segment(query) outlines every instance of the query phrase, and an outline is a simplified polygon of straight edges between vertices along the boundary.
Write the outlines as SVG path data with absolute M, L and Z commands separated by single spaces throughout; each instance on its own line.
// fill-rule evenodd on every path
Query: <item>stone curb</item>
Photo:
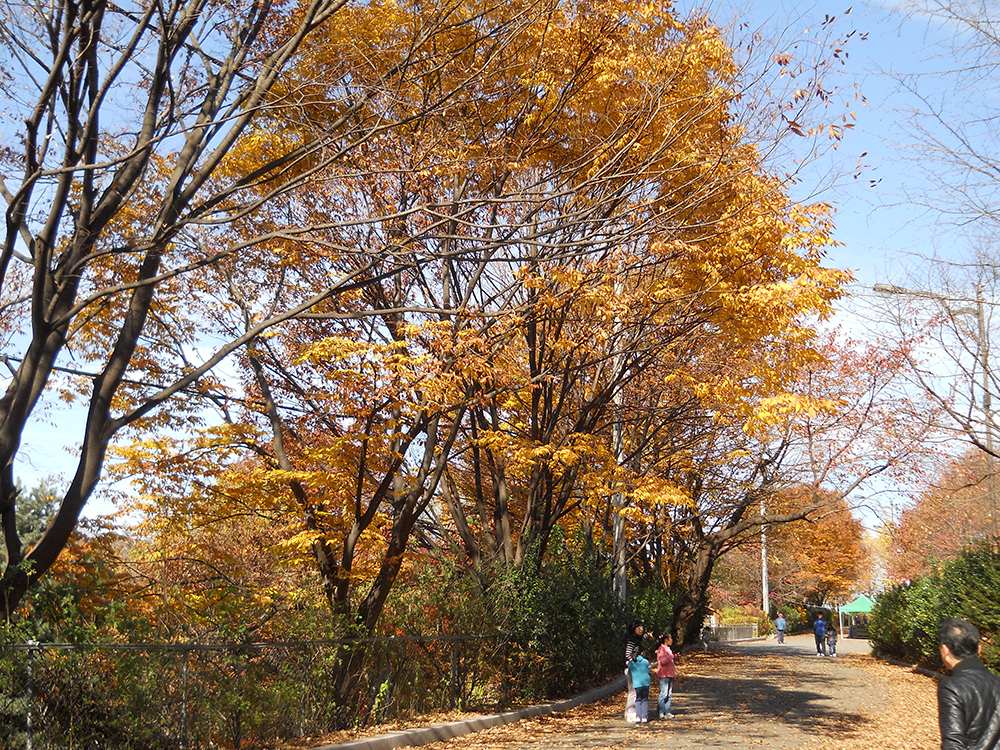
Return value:
M 343 743 L 319 746 L 312 750 L 394 750 L 398 748 L 416 746 L 449 739 L 466 734 L 508 724 L 523 719 L 571 709 L 582 704 L 595 702 L 626 688 L 626 677 L 622 675 L 606 685 L 592 689 L 569 699 L 527 707 L 495 715 L 477 716 L 454 722 L 355 740 Z
M 939 680 L 946 679 L 947 675 L 920 666 L 916 664 L 911 664 L 891 657 L 873 654 L 875 658 L 895 665 L 908 668 L 917 673 Z

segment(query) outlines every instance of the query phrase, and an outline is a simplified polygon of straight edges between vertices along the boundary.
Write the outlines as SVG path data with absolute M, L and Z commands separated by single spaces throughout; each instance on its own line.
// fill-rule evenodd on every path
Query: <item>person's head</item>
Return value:
M 777 616 L 778 618 L 782 618 L 783 617 L 783 613 L 779 612 L 778 611 Z
M 672 635 L 669 633 L 663 633 L 658 637 L 658 641 L 659 645 L 665 645 L 669 647 L 672 643 Z
M 627 639 L 636 636 L 641 636 L 643 633 L 643 627 L 640 621 L 636 620 L 632 620 L 627 627 L 626 635 Z
M 950 669 L 959 662 L 969 657 L 976 656 L 979 652 L 980 633 L 976 627 L 967 621 L 956 618 L 947 618 L 941 621 L 938 632 L 939 636 L 941 657 L 946 666 Z
M 823 615 L 824 614 L 820 613 L 817 616 L 818 621 L 823 619 Z

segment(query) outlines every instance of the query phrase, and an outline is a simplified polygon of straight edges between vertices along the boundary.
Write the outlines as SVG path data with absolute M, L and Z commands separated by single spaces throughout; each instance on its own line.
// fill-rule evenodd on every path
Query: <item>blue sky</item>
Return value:
M 845 93 L 856 83 L 866 100 L 865 106 L 851 107 L 857 115 L 856 127 L 842 141 L 839 157 L 845 166 L 865 152 L 865 168 L 856 180 L 849 173 L 823 195 L 836 209 L 837 239 L 843 244 L 829 252 L 828 265 L 852 270 L 857 280 L 851 287 L 852 297 L 843 303 L 834 322 L 856 337 L 870 337 L 879 334 L 881 315 L 889 303 L 871 290 L 876 283 L 890 283 L 913 289 L 934 289 L 929 280 L 934 278 L 933 258 L 961 260 L 972 250 L 978 233 L 989 233 L 989 227 L 974 223 L 963 229 L 939 213 L 911 202 L 910 196 L 931 195 L 931 203 L 947 198 L 949 180 L 960 181 L 963 175 L 941 170 L 941 164 L 916 146 L 912 111 L 926 105 L 898 82 L 907 75 L 929 103 L 944 104 L 949 117 L 968 122 L 992 104 L 992 82 L 984 88 L 972 70 L 957 76 L 952 72 L 963 68 L 950 53 L 959 28 L 921 15 L 904 13 L 894 2 L 794 2 L 778 0 L 753 0 L 749 9 L 738 11 L 742 21 L 777 30 L 789 23 L 807 27 L 828 14 L 837 18 L 838 37 L 857 30 L 848 47 L 849 57 L 839 82 Z M 920 488 L 875 480 L 862 490 L 858 515 L 869 528 L 877 527 L 882 516 L 896 512 Z M 929 368 L 946 378 L 955 366 L 938 350 L 927 350 Z M 950 453 L 966 449 L 965 441 L 954 440 L 946 446 Z M 942 191 L 933 180 L 940 179 L 947 185 Z M 935 308 L 918 313 L 930 315 L 941 311 Z M 982 150 L 992 154 L 992 142 Z
M 836 184 L 820 195 L 836 208 L 837 239 L 843 244 L 829 252 L 829 265 L 850 269 L 858 279 L 858 287 L 869 290 L 874 283 L 892 281 L 913 258 L 908 253 L 932 254 L 937 235 L 923 210 L 908 203 L 903 195 L 919 179 L 906 157 L 907 113 L 916 103 L 890 75 L 932 71 L 942 64 L 936 45 L 947 40 L 950 30 L 918 17 L 907 17 L 888 2 L 753 0 L 748 4 L 740 4 L 736 13 L 741 21 L 763 29 L 765 35 L 780 33 L 790 26 L 796 31 L 814 27 L 827 15 L 836 18 L 832 25 L 837 38 L 856 32 L 846 45 L 847 63 L 833 82 L 840 87 L 838 102 L 851 102 L 855 84 L 866 101 L 849 103 L 858 119 L 835 151 L 818 167 L 816 183 L 801 185 L 804 192 L 816 188 L 828 170 L 844 172 Z M 856 180 L 849 170 L 859 159 L 865 165 Z M 717 13 L 733 12 L 720 3 Z

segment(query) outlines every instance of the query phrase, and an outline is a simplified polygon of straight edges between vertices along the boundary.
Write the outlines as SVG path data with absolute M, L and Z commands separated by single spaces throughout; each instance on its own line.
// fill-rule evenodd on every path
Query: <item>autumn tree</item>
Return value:
M 903 66 L 892 73 L 911 109 L 898 136 L 900 154 L 916 178 L 907 180 L 906 201 L 917 207 L 941 242 L 939 255 L 921 258 L 875 288 L 879 298 L 872 307 L 885 318 L 878 327 L 911 346 L 911 375 L 917 387 L 934 394 L 947 417 L 940 428 L 995 458 L 1000 452 L 994 403 L 998 388 L 994 317 L 998 290 L 995 246 L 998 222 L 998 185 L 995 168 L 997 133 L 992 126 L 998 106 L 992 87 L 982 85 L 997 74 L 997 11 L 991 4 L 961 0 L 907 0 L 896 7 L 912 22 L 925 23 L 933 30 L 926 53 L 933 65 L 921 71 Z
M 3 4 L 5 125 L 15 136 L 3 153 L 5 168 L 0 192 L 6 204 L 6 230 L 0 266 L 4 305 L 3 325 L 12 342 L 5 358 L 11 378 L 0 404 L 0 514 L 8 561 L 3 581 L 3 611 L 8 617 L 28 586 L 50 567 L 66 543 L 98 481 L 109 441 L 124 428 L 156 415 L 165 420 L 167 402 L 190 391 L 243 341 L 219 341 L 187 313 L 186 301 L 206 268 L 239 261 L 240 253 L 262 239 L 258 234 L 235 244 L 213 242 L 216 228 L 249 209 L 246 190 L 267 181 L 277 193 L 289 183 L 274 179 L 276 170 L 313 152 L 315 143 L 288 143 L 246 171 L 225 168 L 227 154 L 248 132 L 262 108 L 287 106 L 290 102 L 269 99 L 276 80 L 306 38 L 343 7 L 339 0 L 299 4 L 239 3 L 147 2 L 128 10 L 107 4 Z M 82 378 L 78 389 L 87 412 L 77 467 L 48 531 L 27 554 L 18 536 L 15 464 L 24 430 L 42 399 L 52 397 L 55 372 L 68 370 Z M 322 288 L 275 296 L 270 314 L 257 320 L 254 334 L 299 313 L 334 292 L 336 280 Z M 193 350 L 197 340 L 206 342 L 200 357 Z
M 296 530 L 282 509 L 272 509 L 269 514 L 258 507 L 219 516 L 220 503 L 203 501 L 195 494 L 186 505 L 160 506 L 145 514 L 142 521 L 129 527 L 127 541 L 118 543 L 114 556 L 106 562 L 113 568 L 119 591 L 128 593 L 130 614 L 158 639 L 217 642 L 315 636 L 314 625 L 326 614 L 315 605 L 315 571 L 300 564 L 299 554 L 290 542 Z M 238 507 L 235 502 L 228 507 L 232 512 Z
M 636 27 L 636 19 L 604 7 L 584 20 L 562 3 L 534 6 L 512 29 L 517 35 L 502 49 L 475 30 L 485 20 L 503 29 L 511 23 L 509 6 L 467 12 L 467 21 L 435 39 L 434 74 L 411 91 L 395 92 L 400 102 L 442 96 L 442 87 L 459 84 L 446 119 L 388 136 L 358 164 L 368 178 L 348 185 L 346 196 L 362 207 L 392 206 L 385 219 L 371 213 L 362 226 L 382 234 L 403 256 L 433 254 L 441 260 L 432 278 L 408 272 L 393 275 L 370 287 L 361 303 L 387 312 L 364 319 L 347 311 L 313 311 L 310 330 L 294 339 L 272 339 L 247 353 L 252 390 L 259 390 L 269 416 L 272 440 L 265 457 L 287 473 L 295 467 L 310 472 L 289 486 L 304 512 L 304 539 L 314 546 L 335 614 L 353 614 L 357 588 L 367 587 L 356 608 L 357 622 L 373 630 L 400 568 L 414 524 L 434 500 L 469 403 L 483 391 L 483 373 L 490 380 L 486 392 L 505 389 L 492 358 L 511 340 L 494 322 L 517 305 L 521 280 L 509 270 L 528 259 L 582 258 L 601 253 L 637 230 L 621 221 L 628 206 L 635 206 L 643 183 L 635 176 L 653 167 L 645 147 L 616 145 L 611 138 L 640 138 L 647 126 L 635 113 L 617 114 L 585 137 L 574 117 L 591 104 L 597 75 L 608 67 L 611 51 Z M 394 42 L 366 34 L 371 19 L 362 12 L 345 54 L 362 54 Z M 307 398 L 314 402 L 296 421 L 279 415 L 284 401 Z M 311 457 L 338 445 L 344 458 L 340 473 Z M 319 373 L 334 390 L 302 387 Z M 368 241 L 364 233 L 340 239 L 354 244 Z M 303 366 L 294 370 L 281 362 L 289 358 Z M 331 404 L 342 423 L 330 419 Z
M 769 562 L 768 568 L 771 590 L 777 602 L 808 602 L 817 606 L 844 602 L 859 591 L 866 577 L 864 572 L 873 564 L 864 538 L 864 529 L 844 498 L 840 497 L 832 501 L 822 512 L 816 514 L 808 521 L 772 527 L 767 538 Z M 810 492 L 796 492 L 794 488 L 775 499 L 775 510 L 789 508 L 802 503 L 812 504 L 814 500 Z
M 792 205 L 779 178 L 767 173 L 758 146 L 746 142 L 749 125 L 739 107 L 743 74 L 716 28 L 697 18 L 662 51 L 655 44 L 634 53 L 653 57 L 635 69 L 659 72 L 668 87 L 659 99 L 666 147 L 649 178 L 650 204 L 662 207 L 645 234 L 594 261 L 523 264 L 523 306 L 510 318 L 516 338 L 506 352 L 507 371 L 517 374 L 510 390 L 472 407 L 462 454 L 450 476 L 448 516 L 474 567 L 489 559 L 518 564 L 532 546 L 542 555 L 555 524 L 592 528 L 594 517 L 609 519 L 630 512 L 620 500 L 629 473 L 647 474 L 641 439 L 626 448 L 621 435 L 642 424 L 653 435 L 669 431 L 665 425 L 704 420 L 693 388 L 681 389 L 674 384 L 691 381 L 691 364 L 730 337 L 751 352 L 768 336 L 794 335 L 799 312 L 826 310 L 844 276 L 821 267 L 822 248 L 828 240 L 826 208 Z M 649 397 L 627 395 L 639 382 L 658 383 Z
M 223 417 L 233 438 L 261 459 L 261 489 L 270 492 L 282 483 L 294 497 L 303 525 L 302 542 L 317 559 L 334 613 L 353 613 L 359 587 L 369 586 L 356 611 L 361 624 L 373 629 L 416 520 L 432 502 L 468 405 L 528 385 L 505 374 L 505 350 L 523 334 L 511 325 L 526 297 L 544 296 L 543 274 L 582 274 L 619 244 L 634 244 L 659 221 L 684 214 L 701 196 L 695 194 L 678 207 L 650 194 L 669 172 L 677 180 L 693 179 L 701 164 L 675 163 L 678 151 L 723 114 L 704 69 L 695 68 L 708 122 L 694 118 L 673 141 L 655 139 L 670 115 L 660 96 L 685 81 L 672 71 L 693 43 L 710 56 L 724 49 L 703 23 L 684 29 L 666 10 L 628 9 L 618 3 L 597 4 L 585 15 L 559 2 L 516 13 L 514 7 L 369 5 L 339 15 L 331 37 L 307 48 L 288 79 L 313 95 L 295 115 L 275 122 L 284 132 L 308 133 L 329 126 L 330 108 L 319 105 L 332 94 L 343 96 L 344 69 L 352 72 L 347 90 L 368 92 L 367 101 L 347 121 L 402 120 L 428 100 L 448 103 L 440 115 L 385 129 L 320 172 L 312 192 L 287 196 L 287 209 L 302 215 L 321 214 L 327 218 L 324 263 L 255 264 L 251 281 L 295 279 L 299 285 L 321 284 L 332 267 L 352 279 L 353 292 L 317 306 L 277 333 L 254 337 L 243 351 L 246 405 L 227 404 Z M 223 268 L 211 314 L 232 337 L 250 338 L 260 312 L 260 303 L 246 294 L 242 272 Z M 411 76 L 386 82 L 381 67 L 364 72 L 354 67 L 371 59 L 392 68 L 393 55 L 405 55 Z M 654 40 L 677 35 L 677 47 L 632 49 L 637 28 Z M 159 446 L 149 445 L 127 456 L 138 467 Z M 372 244 L 390 249 L 392 262 L 366 252 Z M 326 88 L 314 73 L 320 62 L 329 69 Z M 283 253 L 296 260 L 299 250 L 278 238 Z M 648 86 L 629 85 L 637 70 L 648 78 Z M 449 17 L 427 41 L 431 20 Z M 360 560 L 377 560 L 376 569 L 357 569 Z M 658 67 L 647 70 L 643 63 L 659 54 Z M 271 221 L 257 212 L 247 223 Z
M 991 253 L 980 250 L 966 255 L 965 263 L 949 259 L 927 263 L 923 275 L 909 274 L 904 285 L 877 284 L 876 325 L 887 336 L 897 341 L 906 355 L 908 379 L 913 390 L 929 395 L 937 412 L 936 437 L 943 463 L 916 485 L 919 489 L 901 516 L 890 515 L 881 533 L 888 576 L 894 580 L 910 580 L 927 571 L 933 562 L 956 555 L 966 543 L 983 538 L 995 548 L 998 530 L 997 459 L 1000 454 L 994 396 L 999 385 L 993 324 L 998 275 Z
M 719 30 L 699 15 L 683 22 L 671 8 L 609 2 L 492 7 L 368 4 L 339 15 L 330 38 L 313 37 L 286 83 L 310 94 L 258 135 L 264 147 L 278 137 L 306 141 L 333 122 L 365 130 L 367 123 L 395 122 L 315 168 L 309 189 L 266 204 L 296 215 L 332 217 L 314 236 L 327 254 L 314 264 L 288 236 L 273 238 L 281 258 L 244 269 L 220 265 L 205 313 L 235 340 L 243 340 L 240 400 L 219 397 L 223 422 L 184 447 L 168 438 L 126 451 L 123 470 L 141 472 L 151 497 L 164 480 L 149 468 L 170 455 L 247 448 L 256 458 L 223 482 L 227 497 L 235 488 L 295 510 L 301 522 L 300 547 L 317 561 L 331 609 L 373 630 L 418 520 L 436 517 L 438 534 L 458 541 L 475 570 L 481 563 L 522 564 L 531 548 L 541 556 L 555 527 L 604 530 L 602 519 L 634 512 L 614 496 L 685 505 L 691 502 L 667 467 L 674 447 L 700 445 L 716 464 L 729 454 L 706 446 L 720 412 L 742 426 L 759 401 L 798 371 L 785 348 L 810 339 L 812 317 L 826 315 L 846 275 L 821 266 L 830 233 L 829 207 L 799 205 L 787 195 L 787 177 L 771 173 L 756 139 L 777 127 L 790 134 L 789 115 L 829 94 L 818 80 L 751 116 L 742 111 L 744 76 Z M 255 325 L 268 306 L 244 292 L 248 285 L 313 287 L 334 268 L 349 284 L 283 328 L 256 336 Z M 257 235 L 276 218 L 258 211 L 232 229 Z M 773 63 L 776 78 L 790 77 L 796 62 L 783 55 Z M 412 75 L 387 77 L 402 54 Z M 440 116 L 405 119 L 431 102 Z M 641 425 L 642 439 L 622 440 L 632 425 Z M 229 156 L 236 163 L 256 158 L 252 149 Z
M 5 280 L 5 325 L 19 349 L 6 356 L 12 379 L 2 403 L 4 466 L 0 509 L 9 564 L 3 586 L 7 613 L 62 550 L 99 478 L 108 444 L 116 435 L 160 429 L 186 430 L 201 424 L 208 402 L 231 411 L 234 396 L 212 372 L 227 358 L 268 331 L 325 302 L 324 315 L 342 317 L 340 305 L 361 318 L 358 294 L 386 279 L 419 276 L 432 260 L 432 248 L 405 253 L 400 221 L 414 206 L 368 205 L 354 189 L 370 174 L 353 159 L 365 152 L 389 161 L 383 137 L 409 144 L 432 112 L 439 118 L 475 69 L 458 70 L 452 81 L 425 99 L 407 95 L 439 73 L 433 35 L 454 28 L 461 4 L 445 4 L 416 17 L 384 6 L 350 9 L 340 0 L 282 4 L 148 3 L 130 11 L 108 6 L 6 6 L 5 60 L 14 74 L 4 81 L 12 127 L 23 128 L 23 150 L 7 149 L 3 158 L 19 179 L 5 177 L 8 224 L 0 276 Z M 88 411 L 77 469 L 49 531 L 26 555 L 17 534 L 14 465 L 24 427 L 41 399 L 55 395 L 54 371 L 75 376 L 65 394 L 82 399 Z M 474 48 L 490 61 L 519 26 L 519 9 L 506 6 L 501 18 L 471 11 L 451 54 L 454 59 Z M 323 54 L 305 43 L 323 26 L 325 39 L 358 41 L 351 55 Z M 397 300 L 379 291 L 361 300 L 399 313 Z M 383 161 L 377 172 L 390 182 L 401 166 Z M 428 218 L 440 210 L 415 191 Z M 365 13 L 382 14 L 378 26 L 364 26 Z M 382 51 L 364 45 L 374 39 L 386 42 Z
M 933 571 L 935 565 L 957 557 L 963 549 L 978 542 L 996 539 L 997 503 L 993 494 L 993 477 L 992 462 L 980 452 L 973 449 L 958 457 L 947 461 L 924 490 L 915 496 L 898 517 L 884 527 L 888 577 L 894 581 L 914 580 Z
M 658 527 L 684 582 L 685 595 L 678 614 L 678 634 L 698 625 L 698 614 L 705 607 L 715 564 L 726 553 L 758 538 L 760 527 L 819 518 L 834 510 L 871 476 L 907 472 L 922 457 L 929 418 L 897 387 L 903 359 L 899 353 L 829 338 L 806 349 L 812 353 L 784 370 L 791 378 L 780 391 L 753 392 L 760 381 L 751 379 L 742 399 L 730 400 L 740 383 L 727 371 L 727 389 L 704 393 L 703 400 L 714 405 L 686 452 L 663 465 L 661 477 L 671 483 L 680 499 L 658 510 Z M 793 507 L 783 507 L 773 499 L 793 489 L 807 497 Z M 650 554 L 657 548 L 642 537 L 638 556 Z
M 1000 386 L 993 343 L 994 302 L 998 288 L 998 269 L 987 251 L 967 253 L 963 263 L 955 263 L 952 259 L 929 262 L 923 275 L 910 274 L 903 285 L 878 283 L 872 307 L 877 314 L 873 322 L 881 334 L 899 342 L 907 356 L 909 377 L 915 387 L 932 396 L 942 417 L 939 427 L 942 434 L 971 444 L 988 455 L 997 456 L 1000 452 L 996 439 L 997 427 L 992 398 Z

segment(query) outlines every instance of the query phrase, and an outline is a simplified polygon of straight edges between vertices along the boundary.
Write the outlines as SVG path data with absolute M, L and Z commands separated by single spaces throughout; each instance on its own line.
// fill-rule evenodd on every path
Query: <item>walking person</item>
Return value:
M 779 644 L 783 644 L 786 630 L 787 628 L 787 622 L 783 616 L 783 614 L 779 612 L 775 622 L 775 626 L 777 633 L 777 641 Z
M 648 702 L 651 680 L 650 663 L 641 652 L 629 663 L 629 672 L 635 695 L 635 724 L 648 724 Z
M 826 643 L 828 656 L 837 657 L 837 653 L 836 651 L 838 636 L 837 626 L 831 622 L 826 630 Z
M 658 701 L 658 719 L 674 718 L 674 714 L 670 711 L 674 679 L 676 675 L 675 657 L 672 651 L 672 634 L 666 633 L 659 636 L 656 653 L 657 659 L 657 673 L 660 685 Z
M 939 723 L 942 739 L 941 750 L 989 750 L 1000 747 L 1000 678 L 988 670 L 980 659 L 980 633 L 974 625 L 962 619 L 948 618 L 939 624 L 940 657 L 943 663 L 953 674 L 938 684 Z
M 814 623 L 814 630 L 817 655 L 826 657 L 825 645 L 826 625 L 821 612 Z
M 638 656 L 642 656 L 644 628 L 639 621 L 635 620 L 629 624 L 625 634 L 625 671 L 628 687 L 625 711 L 625 721 L 633 724 L 636 720 L 636 693 L 630 666 Z

